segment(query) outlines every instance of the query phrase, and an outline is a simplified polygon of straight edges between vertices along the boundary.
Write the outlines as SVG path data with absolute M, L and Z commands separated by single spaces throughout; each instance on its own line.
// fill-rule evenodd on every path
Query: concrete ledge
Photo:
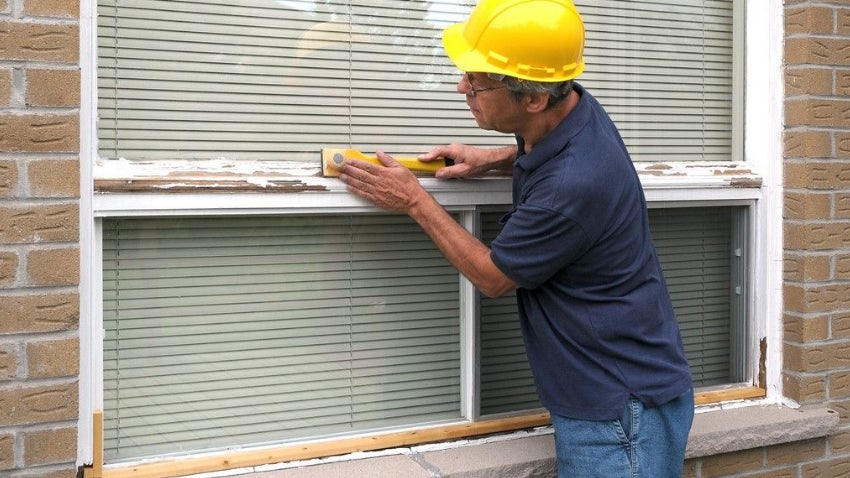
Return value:
M 444 444 L 426 445 L 374 453 L 363 453 L 306 462 L 269 465 L 248 470 L 232 471 L 228 475 L 239 474 L 239 478 L 338 478 L 356 476 L 367 476 L 371 478 L 540 478 L 554 476 L 556 468 L 554 442 L 551 428 L 546 427 L 532 432 L 519 432 L 508 435 Z M 839 422 L 839 414 L 826 408 L 808 409 L 794 409 L 778 405 L 767 405 L 714 410 L 698 413 L 695 417 L 685 457 L 690 459 L 742 450 L 805 440 L 829 435 L 835 431 Z M 204 476 L 226 476 L 224 472 Z
M 695 416 L 686 452 L 686 458 L 696 458 L 741 450 L 799 441 L 829 435 L 837 428 L 839 421 L 839 414 L 826 408 L 808 409 L 794 409 L 779 405 L 767 405 L 765 406 L 750 406 L 727 410 L 712 411 L 700 413 Z

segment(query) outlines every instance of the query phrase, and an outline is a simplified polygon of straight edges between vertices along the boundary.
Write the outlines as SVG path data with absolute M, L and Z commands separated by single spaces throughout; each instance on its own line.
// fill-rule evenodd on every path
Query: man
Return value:
M 420 225 L 452 264 L 485 294 L 492 297 L 516 291 L 527 353 L 541 402 L 552 416 L 560 477 L 680 477 L 686 443 L 693 416 L 693 395 L 690 373 L 667 289 L 649 231 L 646 205 L 639 179 L 617 129 L 597 101 L 573 79 L 583 71 L 584 26 L 576 8 L 567 0 L 483 0 L 472 12 L 468 21 L 445 29 L 443 43 L 450 58 L 464 73 L 458 86 L 480 128 L 515 134 L 517 148 L 479 149 L 457 144 L 435 148 L 420 158 L 427 161 L 443 155 L 455 162 L 437 173 L 440 178 L 470 177 L 495 168 L 513 168 L 513 211 L 503 218 L 503 228 L 489 248 L 456 223 L 407 169 L 380 152 L 382 166 L 346 159 L 340 178 L 351 192 L 389 210 L 406 213 Z

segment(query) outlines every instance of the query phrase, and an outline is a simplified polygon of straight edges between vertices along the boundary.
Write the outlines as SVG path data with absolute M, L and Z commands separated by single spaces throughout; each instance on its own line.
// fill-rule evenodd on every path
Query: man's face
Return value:
M 466 96 L 466 100 L 471 112 L 480 128 L 510 134 L 517 133 L 524 122 L 524 111 L 521 107 L 521 103 L 515 100 L 507 90 L 504 84 L 498 81 L 491 79 L 484 73 L 466 72 L 461 78 L 457 86 L 457 91 Z

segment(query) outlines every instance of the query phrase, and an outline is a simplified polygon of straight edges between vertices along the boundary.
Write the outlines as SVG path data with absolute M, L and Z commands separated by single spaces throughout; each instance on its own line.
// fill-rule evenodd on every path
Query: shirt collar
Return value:
M 591 97 L 581 85 L 576 82 L 573 87 L 580 95 L 579 101 L 574 109 L 559 124 L 556 128 L 535 145 L 529 154 L 524 153 L 525 140 L 518 136 L 516 138 L 518 149 L 515 165 L 526 171 L 534 170 L 550 159 L 560 154 L 571 140 L 584 126 L 589 120 L 591 112 Z

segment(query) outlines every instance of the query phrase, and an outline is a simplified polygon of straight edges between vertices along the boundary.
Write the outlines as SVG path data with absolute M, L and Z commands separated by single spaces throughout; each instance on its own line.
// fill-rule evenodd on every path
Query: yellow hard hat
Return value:
M 467 21 L 447 27 L 443 33 L 443 45 L 449 57 L 461 71 L 504 74 L 522 79 L 545 82 L 556 82 L 570 80 L 580 75 L 584 69 L 583 53 L 585 37 L 584 24 L 574 4 L 568 0 L 482 0 L 471 13 Z

